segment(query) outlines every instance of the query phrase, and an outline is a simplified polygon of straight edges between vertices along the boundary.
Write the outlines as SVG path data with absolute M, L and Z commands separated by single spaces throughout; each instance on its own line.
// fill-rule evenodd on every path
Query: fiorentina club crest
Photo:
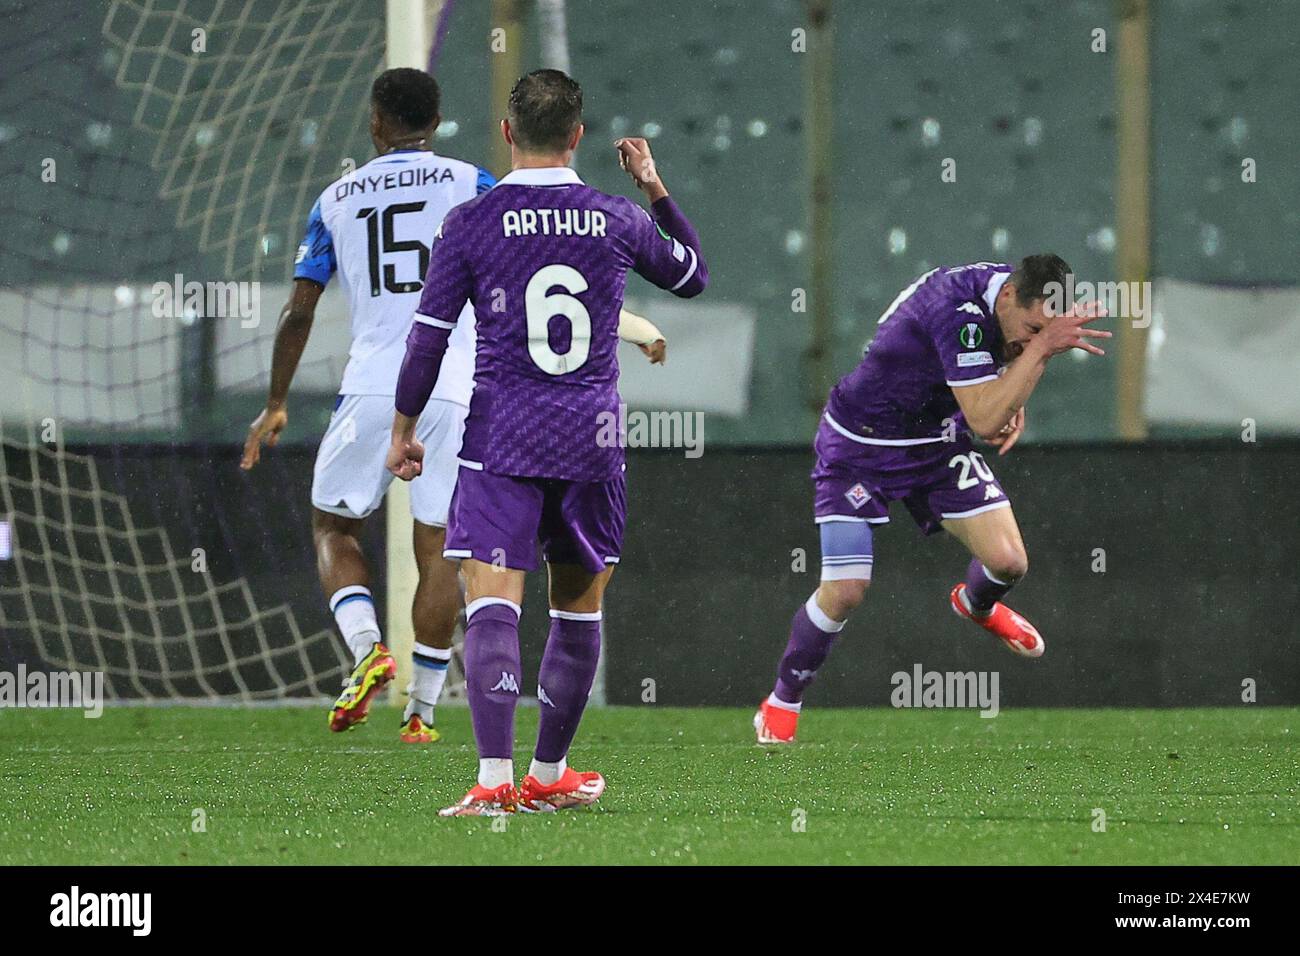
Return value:
M 851 503 L 855 510 L 860 508 L 870 501 L 870 495 L 861 483 L 857 483 L 845 492 L 846 499 Z

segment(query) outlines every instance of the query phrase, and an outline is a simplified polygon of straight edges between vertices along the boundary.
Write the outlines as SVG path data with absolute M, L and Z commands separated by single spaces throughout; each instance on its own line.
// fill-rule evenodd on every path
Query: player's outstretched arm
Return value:
M 1111 338 L 1112 332 L 1088 328 L 1085 324 L 1105 315 L 1097 302 L 1078 304 L 1062 315 L 1051 318 L 1043 328 L 1029 340 L 1021 354 L 1007 366 L 1006 371 L 995 381 L 973 385 L 952 387 L 953 392 L 971 429 L 984 440 L 996 441 L 1007 425 L 1013 423 L 1041 379 L 1050 358 L 1075 348 L 1097 355 L 1104 355 L 1104 351 L 1088 340 Z
M 647 280 L 679 297 L 688 298 L 700 294 L 708 284 L 708 270 L 695 229 L 670 196 L 660 177 L 647 141 L 642 138 L 625 138 L 616 141 L 620 164 L 650 201 L 653 224 L 646 222 L 633 268 Z
M 240 465 L 242 469 L 249 470 L 259 462 L 262 443 L 274 448 L 287 422 L 286 400 L 290 386 L 310 334 L 315 312 L 323 287 L 317 282 L 307 279 L 295 279 L 289 300 L 281 311 L 273 348 L 271 379 L 266 406 L 250 426 Z

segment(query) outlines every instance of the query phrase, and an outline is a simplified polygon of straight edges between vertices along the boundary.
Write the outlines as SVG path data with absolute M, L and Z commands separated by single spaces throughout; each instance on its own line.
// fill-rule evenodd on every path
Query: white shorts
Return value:
M 311 497 L 313 506 L 322 511 L 349 518 L 364 518 L 377 509 L 394 477 L 385 467 L 394 413 L 393 397 L 374 395 L 342 395 L 319 447 L 315 463 Z M 431 398 L 417 423 L 416 434 L 425 447 L 422 473 L 410 483 L 411 512 L 414 519 L 425 525 L 445 527 L 458 469 L 458 459 L 467 408 L 452 402 Z

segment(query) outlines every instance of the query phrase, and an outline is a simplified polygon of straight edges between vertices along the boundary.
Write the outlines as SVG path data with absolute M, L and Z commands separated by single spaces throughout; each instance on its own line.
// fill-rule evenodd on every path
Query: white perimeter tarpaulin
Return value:
M 1300 431 L 1300 287 L 1237 287 L 1164 279 L 1154 282 L 1154 321 L 1149 333 L 1146 414 L 1152 423 L 1190 425 L 1222 425 L 1240 427 L 1243 419 L 1252 418 L 1261 429 Z

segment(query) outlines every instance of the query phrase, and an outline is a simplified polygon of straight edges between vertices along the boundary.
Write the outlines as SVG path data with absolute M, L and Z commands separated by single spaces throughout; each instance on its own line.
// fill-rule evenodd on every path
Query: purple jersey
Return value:
M 508 476 L 594 481 L 613 479 L 621 473 L 624 449 L 617 435 L 618 407 L 617 328 L 629 268 L 660 287 L 686 297 L 702 291 L 707 275 L 692 229 L 668 197 L 654 204 L 655 219 L 637 203 L 587 187 L 569 168 L 516 169 L 489 191 L 449 212 L 433 244 L 427 278 L 416 319 L 440 328 L 452 328 L 466 300 L 473 302 L 477 329 L 475 384 L 460 457 L 466 466 Z
M 995 380 L 1003 364 L 1004 339 L 994 312 L 995 299 L 1014 267 L 1006 264 L 983 262 L 931 270 L 902 292 L 886 310 L 860 364 L 833 388 L 825 411 L 828 422 L 838 433 L 865 445 L 909 445 L 943 441 L 947 421 L 966 427 L 952 389 Z

